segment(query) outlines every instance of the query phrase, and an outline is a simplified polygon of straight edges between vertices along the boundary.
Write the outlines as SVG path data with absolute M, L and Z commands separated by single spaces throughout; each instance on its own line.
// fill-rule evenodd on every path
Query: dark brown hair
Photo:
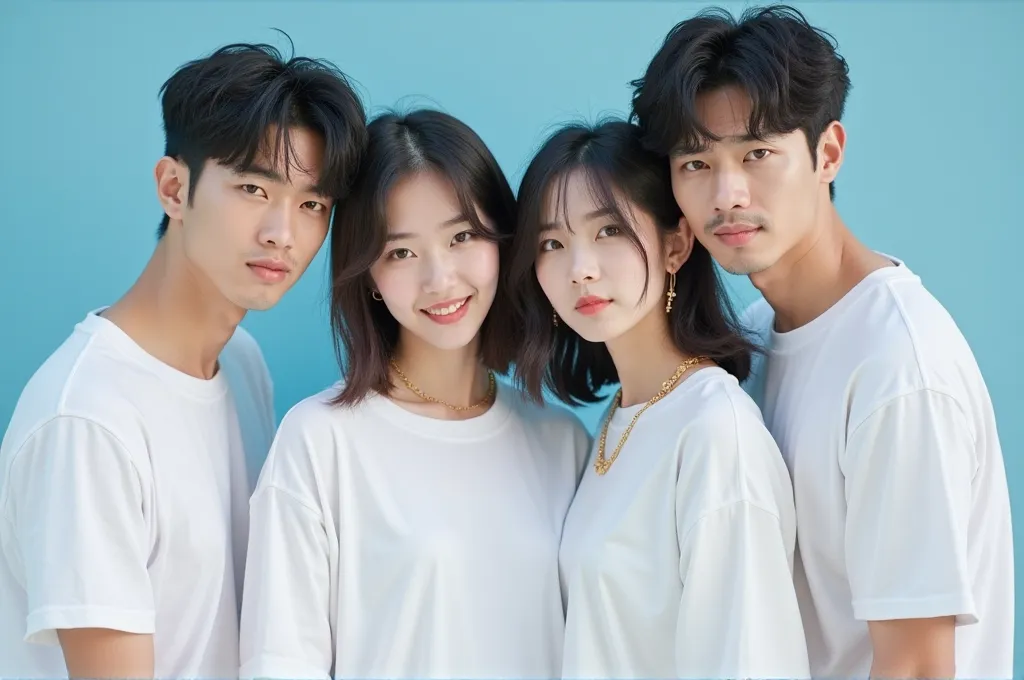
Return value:
M 336 355 L 344 373 L 344 386 L 334 402 L 354 405 L 370 393 L 389 394 L 392 387 L 388 365 L 398 342 L 400 326 L 384 304 L 371 298 L 373 284 L 368 270 L 384 251 L 388 234 L 387 203 L 391 188 L 404 177 L 431 170 L 450 180 L 472 232 L 499 245 L 499 282 L 492 309 L 481 326 L 481 359 L 488 368 L 500 373 L 507 371 L 514 355 L 514 322 L 510 317 L 505 272 L 516 215 L 515 195 L 495 158 L 477 134 L 464 123 L 444 112 L 422 109 L 402 115 L 387 112 L 368 124 L 368 145 L 349 196 L 337 206 L 330 244 L 331 288 L 331 321 Z M 480 212 L 493 223 L 493 229 L 478 218 Z
M 747 8 L 737 20 L 723 8 L 709 8 L 673 27 L 641 78 L 633 80 L 632 117 L 644 131 L 644 143 L 658 154 L 667 155 L 675 151 L 686 153 L 701 149 L 716 139 L 698 117 L 697 101 L 701 95 L 731 85 L 739 86 L 751 99 L 752 107 L 747 132 L 759 139 L 800 129 L 805 133 L 813 164 L 817 162 L 816 149 L 821 135 L 828 125 L 841 119 L 851 85 L 848 66 L 831 35 L 810 25 L 801 12 L 786 5 Z M 835 194 L 834 181 L 829 188 L 832 199 Z
M 564 323 L 554 326 L 552 308 L 538 282 L 535 271 L 541 226 L 550 192 L 558 190 L 558 205 L 565 209 L 564 193 L 569 176 L 578 169 L 586 174 L 593 196 L 618 219 L 618 224 L 648 265 L 647 255 L 626 214 L 638 209 L 650 215 L 663 235 L 678 230 L 681 213 L 672 194 L 667 160 L 642 147 L 639 128 L 626 122 L 613 120 L 593 126 L 570 124 L 551 135 L 531 162 L 519 187 L 519 215 L 515 233 L 509 283 L 523 334 L 521 349 L 516 361 L 515 375 L 532 397 L 539 400 L 545 387 L 566 404 L 597 402 L 602 387 L 618 383 L 617 371 L 604 343 L 587 342 Z M 678 350 L 691 356 L 705 355 L 741 381 L 749 374 L 753 345 L 744 338 L 708 251 L 695 240 L 690 256 L 677 273 L 676 287 L 677 299 L 669 316 L 670 334 Z
M 266 44 L 227 44 L 208 56 L 189 62 L 177 70 L 160 88 L 165 139 L 164 155 L 182 160 L 191 171 L 187 199 L 190 206 L 207 159 L 245 173 L 260 152 L 266 152 L 273 168 L 281 161 L 287 175 L 293 165 L 290 133 L 296 128 L 310 129 L 322 139 L 322 164 L 319 185 L 327 196 L 343 201 L 366 141 L 366 118 L 364 109 L 347 76 L 328 61 L 296 56 L 286 59 L 277 48 Z M 157 234 L 160 239 L 169 227 L 169 217 L 163 214 Z

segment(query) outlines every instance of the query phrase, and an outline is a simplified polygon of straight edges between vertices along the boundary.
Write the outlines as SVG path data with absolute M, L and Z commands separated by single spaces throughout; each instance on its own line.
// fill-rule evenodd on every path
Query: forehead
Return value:
M 724 138 L 729 137 L 746 137 L 749 130 L 749 125 L 752 108 L 752 102 L 749 96 L 740 88 L 733 86 L 726 86 L 701 95 L 697 100 L 697 113 L 703 125 L 716 137 Z
M 389 231 L 411 232 L 427 229 L 433 230 L 459 214 L 461 210 L 454 186 L 447 179 L 432 171 L 424 171 L 408 175 L 398 180 L 390 190 L 387 201 L 387 218 Z
M 596 218 L 590 214 L 601 208 L 601 202 L 596 195 L 594 186 L 587 172 L 581 169 L 576 169 L 565 175 L 555 178 L 547 189 L 544 202 L 543 219 L 544 224 L 555 224 L 559 226 L 567 226 L 565 222 L 567 218 L 570 224 Z
M 271 128 L 266 131 L 262 142 L 256 151 L 249 166 L 237 168 L 244 173 L 251 172 L 263 175 L 269 179 L 283 183 L 299 184 L 306 186 L 317 183 L 322 171 L 323 155 L 323 141 L 320 135 L 306 128 L 295 127 L 282 134 L 277 128 Z

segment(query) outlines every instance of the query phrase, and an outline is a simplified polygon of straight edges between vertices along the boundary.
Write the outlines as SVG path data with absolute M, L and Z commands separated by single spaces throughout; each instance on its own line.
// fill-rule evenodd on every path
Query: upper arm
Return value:
M 307 408 L 301 406 L 284 418 L 250 504 L 250 527 L 240 626 L 240 673 L 242 677 L 327 678 L 334 660 L 334 636 L 331 618 L 332 570 L 330 561 L 331 539 L 324 507 L 331 503 L 319 493 L 329 494 L 331 472 L 323 473 L 315 462 L 313 449 L 336 453 L 335 443 L 317 434 L 320 428 L 308 429 Z
M 85 418 L 59 417 L 40 427 L 19 451 L 11 467 L 9 515 L 12 525 L 16 562 L 27 591 L 28 605 L 25 636 L 28 641 L 57 644 L 56 630 L 83 628 L 103 628 L 138 634 L 153 633 L 155 618 L 153 596 L 147 566 L 150 550 L 150 538 L 146 514 L 147 501 L 143 481 L 127 450 L 110 431 Z
M 977 621 L 967 559 L 967 545 L 973 481 L 977 466 L 973 432 L 959 403 L 950 396 L 929 390 L 921 390 L 895 398 L 874 411 L 849 434 L 843 465 L 847 500 L 845 550 L 855 617 L 863 621 L 877 621 L 955 616 L 961 624 Z
M 69 678 L 120 679 L 133 679 L 152 678 L 154 674 L 153 635 L 129 633 L 106 629 L 83 628 L 57 631 Z
M 700 436 L 685 439 L 680 456 L 707 461 L 703 464 L 686 466 L 676 490 L 680 556 L 680 577 L 683 588 L 677 623 L 677 672 L 684 677 L 809 677 L 809 666 L 803 626 L 792 577 L 795 525 L 791 485 L 776 444 L 747 402 L 735 404 L 732 418 L 713 417 L 699 429 Z

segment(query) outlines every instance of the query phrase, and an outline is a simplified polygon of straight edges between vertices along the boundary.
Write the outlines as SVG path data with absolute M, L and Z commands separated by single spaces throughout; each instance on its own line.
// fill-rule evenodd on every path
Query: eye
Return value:
M 415 256 L 412 251 L 406 248 L 400 248 L 393 250 L 387 255 L 387 259 L 396 260 L 400 260 L 409 259 Z
M 325 205 L 319 202 L 315 201 L 308 201 L 304 203 L 303 202 L 302 207 L 315 212 L 322 212 L 327 210 Z
M 622 230 L 619 226 L 612 225 L 608 225 L 600 229 L 598 233 L 598 237 L 613 237 L 621 234 Z
M 266 192 L 260 187 L 256 185 L 250 184 L 242 184 L 239 188 L 244 192 L 250 195 L 259 196 L 266 198 Z
M 555 250 L 560 249 L 564 246 L 555 239 L 548 239 L 540 242 L 540 249 L 542 252 Z
M 761 148 L 763 149 L 756 149 L 748 153 L 744 160 L 761 160 L 767 157 L 772 153 L 770 150 Z
M 692 160 L 686 162 L 681 166 L 684 172 L 693 172 L 707 168 L 707 165 L 703 161 L 697 160 Z
M 451 243 L 465 243 L 473 239 L 475 236 L 472 232 L 468 231 L 464 231 L 456 234 L 453 238 Z

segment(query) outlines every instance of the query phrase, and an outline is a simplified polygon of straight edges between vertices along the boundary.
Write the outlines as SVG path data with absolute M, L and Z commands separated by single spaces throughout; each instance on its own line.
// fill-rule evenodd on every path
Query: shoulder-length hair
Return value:
M 681 213 L 672 193 L 668 160 L 644 148 L 639 129 L 630 123 L 612 120 L 593 126 L 574 124 L 565 126 L 548 138 L 527 168 L 518 192 L 519 210 L 508 282 L 524 335 L 514 370 L 517 379 L 534 399 L 540 399 L 545 387 L 566 404 L 598 402 L 600 389 L 619 382 L 617 371 L 605 344 L 586 341 L 565 324 L 553 324 L 553 310 L 538 281 L 535 270 L 542 224 L 551 218 L 545 212 L 553 195 L 556 210 L 564 210 L 566 186 L 573 172 L 583 172 L 600 207 L 610 211 L 647 266 L 648 256 L 628 216 L 637 209 L 651 216 L 662 235 L 678 231 Z M 677 273 L 676 288 L 677 298 L 668 319 L 672 341 L 679 351 L 692 356 L 705 355 L 741 381 L 749 374 L 753 345 L 744 338 L 709 252 L 695 240 L 690 256 Z M 649 279 L 643 294 L 649 293 Z
M 371 393 L 388 395 L 392 387 L 388 365 L 397 345 L 400 327 L 385 305 L 372 299 L 371 267 L 384 251 L 388 234 L 387 205 L 391 189 L 403 178 L 421 172 L 435 172 L 450 181 L 462 210 L 475 234 L 498 244 L 500 275 L 498 288 L 492 307 L 481 328 L 481 359 L 487 367 L 498 372 L 506 372 L 514 355 L 514 321 L 510 318 L 504 274 L 516 217 L 515 196 L 499 164 L 479 136 L 463 122 L 444 112 L 422 109 L 402 115 L 387 112 L 368 124 L 368 144 L 350 194 L 337 206 L 330 241 L 331 294 L 330 313 L 336 355 L 343 372 L 343 386 L 334 403 L 352 405 Z M 492 223 L 490 227 L 479 218 L 481 213 Z

